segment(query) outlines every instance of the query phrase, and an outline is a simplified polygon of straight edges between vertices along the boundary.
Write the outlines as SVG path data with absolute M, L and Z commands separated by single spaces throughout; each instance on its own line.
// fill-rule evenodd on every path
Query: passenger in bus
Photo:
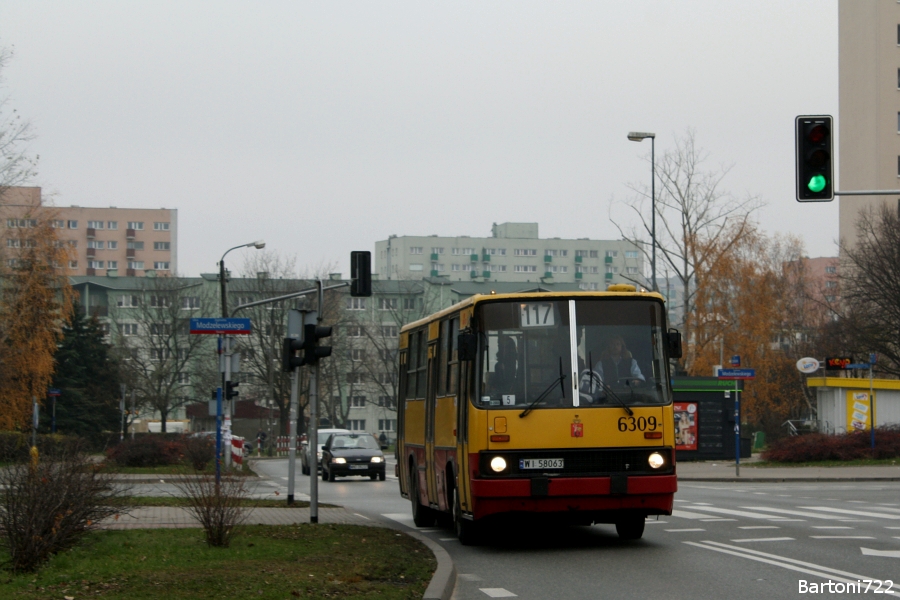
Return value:
M 493 373 L 490 378 L 491 388 L 494 393 L 507 395 L 515 393 L 518 370 L 518 355 L 515 341 L 510 336 L 500 336 L 498 339 L 498 349 L 496 355 L 496 362 Z
M 591 371 L 585 370 L 581 373 L 579 384 L 580 397 L 587 402 L 595 402 L 605 397 L 604 385 L 614 385 L 621 383 L 633 386 L 645 382 L 645 378 L 637 362 L 627 348 L 624 340 L 621 336 L 617 335 L 608 339 L 605 347 L 598 360 Z

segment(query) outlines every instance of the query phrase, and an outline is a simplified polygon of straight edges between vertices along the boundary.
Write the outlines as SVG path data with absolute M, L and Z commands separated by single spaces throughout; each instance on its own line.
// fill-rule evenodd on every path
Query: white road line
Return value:
M 892 526 L 886 526 L 885 529 L 892 530 L 896 530 L 900 529 L 900 527 Z
M 800 516 L 802 516 L 819 519 L 825 519 L 833 521 L 837 518 L 834 515 L 810 512 L 761 506 L 743 506 L 739 508 L 757 511 L 769 512 L 777 514 Z
M 694 503 L 695 506 L 712 506 L 712 504 L 708 503 Z
M 753 538 L 733 539 L 730 541 L 737 543 L 762 542 L 785 541 L 795 541 L 795 538 L 787 537 L 776 537 L 772 538 Z
M 811 539 L 876 539 L 875 537 L 871 536 L 810 536 Z
M 736 519 L 720 518 L 714 518 L 708 519 L 710 518 L 706 519 L 701 519 L 702 522 L 734 522 L 738 520 Z
M 665 531 L 670 532 L 691 532 L 706 531 L 705 529 L 699 528 L 688 528 L 684 529 L 665 529 Z
M 485 594 L 492 598 L 517 597 L 517 595 L 503 588 L 478 588 Z
M 827 530 L 840 529 L 844 529 L 842 530 L 850 529 L 854 529 L 853 527 L 845 526 L 813 526 L 810 528 L 815 529 Z
M 863 555 L 882 557 L 900 558 L 900 550 L 890 550 L 884 551 L 872 549 L 861 547 L 860 549 Z M 894 586 L 895 588 L 898 586 Z
M 817 506 L 805 506 L 799 508 L 840 514 L 855 515 L 867 517 L 871 517 L 900 520 L 900 515 L 896 515 L 883 513 L 858 511 Z
M 709 506 L 699 506 L 695 505 L 690 508 L 697 508 L 698 510 L 735 516 L 759 519 L 772 520 L 783 520 L 783 517 L 779 517 L 771 515 L 752 512 L 742 511 Z
M 672 516 L 680 518 L 693 519 L 705 519 L 710 517 L 710 515 L 678 510 L 673 510 L 673 514 Z
M 686 541 L 682 543 L 702 548 L 736 556 L 781 567 L 786 569 L 809 574 L 824 578 L 836 579 L 842 582 L 857 584 L 858 581 L 867 579 L 871 580 L 876 578 L 868 577 L 798 560 L 741 547 L 731 546 L 713 541 L 695 542 Z M 900 591 L 900 585 L 893 585 L 893 589 Z
M 655 521 L 647 520 L 646 522 L 645 520 L 645 525 L 658 524 L 665 524 L 669 522 L 665 521 Z
M 778 529 L 781 527 L 775 526 L 740 526 L 739 529 L 746 530 L 771 529 Z
M 358 516 L 367 520 L 372 520 L 367 517 L 361 514 L 357 513 L 352 513 L 357 516 Z
M 867 501 L 851 500 L 846 501 L 849 503 L 857 503 L 864 504 L 868 503 Z

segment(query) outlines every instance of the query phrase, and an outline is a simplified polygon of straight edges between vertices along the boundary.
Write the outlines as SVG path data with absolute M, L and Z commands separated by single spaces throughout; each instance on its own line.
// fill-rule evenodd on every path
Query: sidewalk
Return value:
M 740 468 L 740 476 L 736 476 L 735 464 L 733 460 L 729 462 L 723 461 L 678 462 L 676 466 L 679 481 L 768 483 L 777 482 L 829 482 L 852 481 L 858 482 L 877 481 L 900 481 L 900 459 L 897 465 L 883 466 L 801 467 L 768 467 L 754 466 L 758 459 L 741 459 Z

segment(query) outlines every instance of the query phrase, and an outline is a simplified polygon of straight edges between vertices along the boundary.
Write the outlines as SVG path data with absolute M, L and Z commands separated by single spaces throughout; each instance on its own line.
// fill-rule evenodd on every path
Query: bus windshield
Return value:
M 507 408 L 578 406 L 583 407 L 603 407 L 619 405 L 656 405 L 670 403 L 663 342 L 665 324 L 662 303 L 650 299 L 613 297 L 607 298 L 501 301 L 481 304 L 474 323 L 479 335 L 479 388 L 475 397 L 481 406 Z

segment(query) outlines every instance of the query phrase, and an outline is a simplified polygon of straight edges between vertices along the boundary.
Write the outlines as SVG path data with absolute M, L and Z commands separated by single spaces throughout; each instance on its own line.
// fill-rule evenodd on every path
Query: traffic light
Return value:
M 372 295 L 371 272 L 371 253 L 368 251 L 351 251 L 351 297 L 369 297 Z
M 228 401 L 229 400 L 239 395 L 239 392 L 235 388 L 239 387 L 239 382 L 227 381 L 226 380 L 225 397 Z
M 294 368 L 304 365 L 303 358 L 295 356 L 295 352 L 300 350 L 303 348 L 301 340 L 290 338 L 284 338 L 283 341 L 282 364 L 282 370 L 285 372 L 291 372 Z
M 330 337 L 332 334 L 332 327 L 328 326 L 321 326 L 309 323 L 304 325 L 304 334 L 302 344 L 303 353 L 302 364 L 315 365 L 320 358 L 329 357 L 332 353 L 332 346 L 318 346 L 319 339 Z
M 830 201 L 834 199 L 832 148 L 832 117 L 827 115 L 817 116 L 798 116 L 795 121 L 796 141 L 796 172 L 797 200 L 801 202 Z

